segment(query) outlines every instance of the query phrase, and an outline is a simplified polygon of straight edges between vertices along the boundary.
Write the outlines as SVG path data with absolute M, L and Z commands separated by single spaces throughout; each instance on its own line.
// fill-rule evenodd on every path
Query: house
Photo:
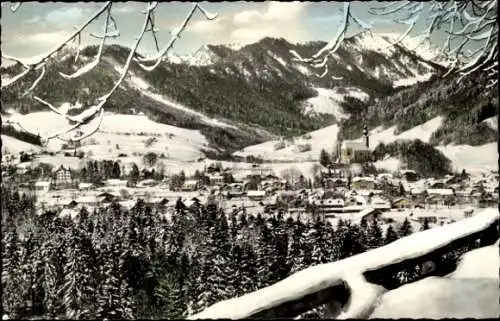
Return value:
M 127 180 L 113 179 L 107 179 L 105 182 L 105 186 L 115 188 L 123 188 L 127 187 Z
M 451 189 L 427 189 L 427 194 L 430 195 L 451 196 L 454 195 L 454 191 Z
M 375 208 L 373 209 L 378 209 L 382 211 L 386 211 L 390 210 L 391 206 L 391 205 L 388 201 L 377 196 L 376 197 L 372 197 L 369 201 L 370 207 Z
M 248 191 L 247 192 L 247 196 L 250 200 L 259 201 L 264 199 L 265 198 L 266 192 L 261 190 L 250 190 Z
M 54 171 L 54 177 L 53 184 L 56 189 L 60 189 L 67 188 L 71 187 L 72 183 L 72 174 L 70 169 L 66 169 L 62 164 L 58 169 Z
M 408 182 L 414 182 L 418 181 L 418 177 L 417 173 L 413 170 L 402 170 L 401 173 L 402 178 Z
M 372 153 L 367 144 L 362 142 L 358 142 L 344 141 L 341 146 L 341 163 L 346 164 L 359 163 L 370 162 L 372 159 Z
M 97 199 L 99 203 L 109 203 L 113 202 L 116 198 L 113 194 L 105 192 L 98 195 L 97 194 Z
M 224 182 L 224 177 L 222 175 L 218 174 L 213 174 L 215 175 L 209 175 L 210 186 L 211 185 L 222 185 Z
M 51 185 L 52 185 L 50 181 L 37 181 L 35 184 L 35 190 L 39 192 L 47 192 L 51 189 Z
M 243 193 L 244 188 L 242 183 L 233 183 L 228 185 L 228 188 L 225 194 L 229 197 L 238 197 L 243 196 L 244 192 Z
M 327 178 L 325 181 L 325 188 L 331 189 L 334 188 L 347 187 L 348 183 L 348 182 L 346 179 L 342 178 Z
M 94 185 L 91 183 L 79 183 L 78 188 L 81 191 L 89 191 L 93 189 L 94 189 Z
M 401 209 L 405 208 L 406 209 L 412 208 L 413 206 L 414 205 L 412 200 L 408 198 L 397 198 L 393 200 L 391 206 L 392 208 Z
M 345 204 L 344 200 L 339 198 L 332 199 L 330 198 L 331 199 L 317 200 L 312 200 L 311 203 L 317 210 L 317 212 L 324 214 L 327 214 L 339 212 L 344 206 Z
M 376 185 L 374 179 L 370 177 L 355 177 L 352 179 L 351 188 L 354 190 L 371 190 L 375 189 Z
M 198 188 L 198 181 L 196 180 L 186 180 L 182 186 L 182 191 L 196 191 Z
M 378 209 L 370 208 L 371 207 L 363 209 L 359 212 L 350 215 L 349 220 L 355 224 L 360 224 L 363 219 L 367 221 L 375 220 L 379 218 L 382 213 L 382 211 Z
M 158 184 L 156 180 L 152 179 L 146 179 L 137 183 L 137 187 L 152 187 L 157 185 Z

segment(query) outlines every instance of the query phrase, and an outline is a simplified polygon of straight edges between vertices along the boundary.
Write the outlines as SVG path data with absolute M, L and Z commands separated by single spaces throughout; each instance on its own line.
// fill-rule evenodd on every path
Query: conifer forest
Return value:
M 363 221 L 358 225 L 341 220 L 336 227 L 321 219 L 285 219 L 281 212 L 274 215 L 252 215 L 225 213 L 211 205 L 195 210 L 187 210 L 178 205 L 172 216 L 161 215 L 159 209 L 148 206 L 140 199 L 129 212 L 116 204 L 90 212 L 82 208 L 77 218 L 61 217 L 49 211 L 42 215 L 34 214 L 35 198 L 2 188 L 2 272 L 3 310 L 10 318 L 25 319 L 159 319 L 182 318 L 197 312 L 219 301 L 239 296 L 273 284 L 304 268 L 317 264 L 336 261 L 380 246 L 412 233 L 412 228 L 407 220 L 395 230 L 391 225 L 384 232 L 376 221 Z M 418 275 L 417 269 L 395 276 L 401 284 Z M 304 314 L 304 318 L 321 316 L 321 308 Z

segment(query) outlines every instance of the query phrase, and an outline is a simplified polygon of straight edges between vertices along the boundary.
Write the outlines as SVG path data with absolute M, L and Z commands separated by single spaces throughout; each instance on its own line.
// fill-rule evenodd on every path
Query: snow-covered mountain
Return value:
M 196 129 L 206 136 L 210 146 L 219 150 L 234 151 L 283 136 L 300 136 L 308 132 L 321 134 L 321 130 L 351 119 L 357 120 L 359 112 L 401 91 L 401 86 L 411 87 L 443 72 L 444 68 L 435 62 L 424 59 L 403 45 L 391 46 L 387 36 L 362 33 L 346 40 L 326 64 L 332 77 L 317 77 L 323 70 L 298 58 L 311 56 L 327 44 L 321 41 L 293 44 L 283 39 L 265 38 L 255 43 L 243 46 L 237 44 L 205 45 L 189 56 L 173 54 L 153 72 L 147 73 L 132 62 L 129 79 L 111 97 L 106 106 L 106 110 L 121 114 L 145 113 L 153 121 L 188 129 Z M 74 109 L 74 113 L 93 104 L 94 99 L 106 93 L 116 80 L 129 52 L 127 48 L 114 45 L 105 48 L 104 57 L 98 67 L 79 79 L 63 80 L 57 72 L 71 73 L 75 68 L 72 57 L 63 58 L 48 69 L 43 81 L 36 87 L 35 94 L 57 106 L 70 102 L 81 102 L 81 107 Z M 22 95 L 23 91 L 35 80 L 36 75 L 29 74 L 18 85 L 2 90 L 3 111 L 11 109 L 20 113 L 28 113 L 45 110 L 45 107 Z M 92 58 L 98 49 L 94 46 L 81 50 L 82 64 Z M 16 67 L 2 68 L 2 79 L 16 74 Z M 438 115 L 430 111 L 428 120 Z M 405 104 L 406 98 L 402 98 L 396 104 Z M 419 100 L 416 94 L 411 103 Z

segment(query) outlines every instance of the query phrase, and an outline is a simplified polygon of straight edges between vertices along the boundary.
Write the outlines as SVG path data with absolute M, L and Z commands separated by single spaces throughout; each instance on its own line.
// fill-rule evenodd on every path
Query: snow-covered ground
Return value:
M 437 149 L 441 151 L 446 157 L 450 159 L 455 170 L 460 171 L 464 169 L 472 173 L 477 173 L 488 172 L 492 170 L 498 170 L 498 144 L 495 142 L 479 146 L 457 145 L 437 146 Z
M 22 151 L 27 152 L 37 152 L 42 148 L 39 146 L 30 144 L 12 137 L 4 135 L 1 135 L 2 145 L 2 155 L 8 154 L 12 154 L 17 155 Z
M 434 73 L 427 73 L 419 75 L 418 74 L 413 77 L 403 78 L 397 80 L 393 82 L 393 87 L 408 86 L 414 85 L 415 84 L 419 82 L 423 82 L 429 80 L 433 74 Z
M 500 295 L 498 267 L 500 263 L 498 248 L 498 240 L 494 245 L 474 250 L 467 253 L 462 257 L 455 271 L 446 277 L 430 277 L 423 280 L 400 287 L 383 295 L 378 306 L 369 318 L 428 318 L 432 319 L 447 318 L 496 318 L 500 313 L 500 306 L 497 301 Z
M 315 87 L 314 88 L 318 93 L 318 95 L 307 100 L 304 105 L 304 115 L 312 112 L 330 114 L 334 115 L 337 120 L 348 118 L 349 116 L 343 112 L 341 104 L 347 96 L 353 97 L 363 101 L 369 98 L 368 94 L 365 93 L 359 89 L 355 88 L 339 88 L 331 89 Z
M 424 123 L 414 127 L 397 135 L 394 133 L 397 127 L 396 125 L 385 129 L 378 127 L 370 131 L 370 146 L 373 150 L 378 144 L 382 143 L 387 144 L 398 140 L 415 139 L 419 139 L 424 142 L 429 143 L 432 133 L 436 131 L 441 125 L 443 121 L 443 116 L 438 116 Z M 365 138 L 361 137 L 353 141 L 363 142 Z
M 303 139 L 299 138 L 295 139 L 293 144 L 290 144 L 284 148 L 275 150 L 275 146 L 280 140 L 272 140 L 260 144 L 247 147 L 240 151 L 234 153 L 234 155 L 244 157 L 249 155 L 260 156 L 264 159 L 269 160 L 285 160 L 298 162 L 301 161 L 305 161 L 318 160 L 321 149 L 324 149 L 330 152 L 335 148 L 337 136 L 339 129 L 338 125 L 335 124 L 309 133 L 303 136 L 304 137 L 310 136 L 310 139 Z M 303 145 L 306 144 L 311 144 L 311 151 L 298 152 L 297 145 Z
M 498 116 L 495 116 L 488 118 L 483 121 L 485 123 L 489 126 L 494 130 L 498 131 Z
M 163 153 L 171 159 L 186 161 L 197 160 L 202 154 L 201 149 L 208 149 L 208 141 L 198 130 L 190 130 L 154 122 L 143 115 L 128 115 L 109 113 L 105 113 L 100 129 L 90 138 L 83 141 L 84 145 L 81 149 L 87 153 L 91 151 L 92 157 L 99 159 L 106 159 L 117 158 L 118 154 L 124 153 L 130 156 L 134 153 L 143 154 L 152 151 L 159 154 Z M 64 118 L 52 112 L 36 112 L 24 115 L 18 114 L 12 114 L 7 118 L 22 124 L 28 130 L 35 132 L 39 131 L 42 135 L 63 130 L 69 126 Z M 62 142 L 54 139 L 49 142 L 48 149 L 56 152 L 61 146 Z M 151 134 L 159 135 L 150 147 L 145 146 L 145 140 L 155 137 Z M 90 141 L 97 143 L 89 145 Z M 7 148 L 15 148 L 8 145 Z

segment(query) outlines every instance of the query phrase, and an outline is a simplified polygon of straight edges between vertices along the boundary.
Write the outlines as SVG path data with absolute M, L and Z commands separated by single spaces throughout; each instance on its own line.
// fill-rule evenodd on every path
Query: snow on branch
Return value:
M 440 1 L 417 2 L 409 1 L 395 2 L 376 8 L 371 8 L 369 13 L 379 16 L 387 16 L 399 14 L 403 14 L 407 17 L 392 19 L 396 23 L 409 25 L 407 29 L 393 42 L 388 46 L 393 46 L 402 42 L 416 30 L 420 23 L 424 21 L 424 26 L 419 32 L 423 37 L 414 50 L 422 45 L 431 43 L 431 36 L 443 28 L 447 36 L 441 48 L 441 53 L 449 57 L 449 69 L 445 76 L 454 73 L 464 76 L 491 66 L 494 62 L 492 58 L 498 49 L 497 0 L 481 1 L 476 0 L 468 1 L 449 0 L 444 2 Z M 371 27 L 353 15 L 349 3 L 345 1 L 343 19 L 335 35 L 326 46 L 313 55 L 311 61 L 321 57 L 326 57 L 337 50 L 343 41 L 349 28 L 355 23 L 365 30 L 370 31 Z M 489 69 L 488 77 L 492 79 L 498 77 L 498 65 Z M 476 49 L 473 55 L 467 54 L 469 45 Z M 313 67 L 325 67 L 326 61 L 319 64 L 315 61 Z M 306 58 L 298 57 L 291 52 L 299 61 L 306 62 Z
M 23 71 L 6 81 L 2 81 L 2 88 L 9 86 L 33 71 L 41 70 L 40 74 L 22 96 L 29 95 L 42 80 L 46 72 L 47 60 L 66 46 L 76 47 L 75 64 L 78 60 L 81 46 L 81 36 L 83 31 L 103 14 L 106 14 L 103 29 L 103 34 L 90 33 L 91 36 L 101 40 L 97 54 L 91 62 L 81 67 L 72 74 L 59 73 L 63 78 L 68 80 L 80 77 L 94 69 L 101 60 L 106 39 L 119 37 L 120 33 L 116 21 L 112 15 L 112 2 L 108 1 L 79 27 L 75 27 L 75 31 L 65 40 L 48 53 L 41 57 L 28 62 L 18 58 L 2 53 L 2 58 L 10 60 L 23 67 Z M 69 121 L 72 125 L 62 131 L 47 136 L 42 138 L 45 143 L 54 138 L 64 139 L 59 136 L 70 132 L 90 122 L 100 113 L 100 119 L 96 123 L 96 127 L 87 133 L 74 137 L 69 141 L 76 141 L 84 139 L 97 132 L 102 122 L 104 111 L 104 106 L 109 98 L 119 87 L 126 77 L 139 45 L 147 32 L 151 32 L 158 52 L 159 50 L 156 34 L 159 30 L 155 28 L 154 12 L 159 2 L 148 2 L 143 12 L 146 16 L 141 30 L 129 54 L 124 67 L 120 72 L 120 77 L 109 91 L 97 99 L 97 103 L 77 115 L 70 115 L 63 113 L 49 102 L 37 96 L 33 96 L 33 99 Z M 185 28 L 197 8 L 209 21 L 215 19 L 217 15 L 209 12 L 196 3 L 184 21 L 173 35 L 172 39 L 167 45 L 164 50 L 157 55 L 157 60 L 154 66 L 146 67 L 140 64 L 145 70 L 152 70 L 165 58 L 166 54 L 172 47 L 176 39 L 180 37 L 180 34 Z M 156 59 L 141 59 L 141 61 L 155 61 Z
M 41 64 L 45 64 L 48 59 L 56 53 L 66 46 L 77 37 L 79 37 L 80 33 L 89 25 L 95 20 L 105 11 L 112 5 L 111 1 L 107 2 L 79 28 L 70 36 L 64 41 L 58 45 L 52 50 L 48 53 L 37 59 L 33 62 L 27 63 L 22 62 L 22 60 L 2 53 L 2 58 L 10 60 L 22 65 L 25 70 L 18 75 L 11 79 L 11 81 L 2 84 L 1 88 L 6 87 L 14 83 L 36 68 L 36 67 L 40 67 Z
M 487 209 L 474 216 L 454 223 L 417 233 L 400 239 L 389 244 L 336 262 L 317 265 L 305 269 L 294 274 L 289 277 L 270 286 L 242 296 L 217 303 L 197 314 L 188 317 L 188 319 L 217 319 L 221 318 L 234 319 L 250 318 L 266 314 L 280 317 L 278 310 L 286 305 L 306 304 L 300 300 L 312 300 L 319 297 L 318 293 L 323 292 L 327 289 L 346 285 L 350 290 L 350 297 L 347 304 L 342 307 L 338 318 L 362 318 L 368 316 L 385 290 L 380 286 L 367 282 L 365 273 L 410 260 L 417 259 L 445 248 L 454 242 L 476 235 L 497 226 L 499 221 L 499 213 L 497 209 Z M 336 301 L 341 293 L 337 293 Z
M 141 68 L 147 71 L 151 71 L 155 69 L 161 62 L 167 59 L 169 50 L 172 49 L 177 39 L 180 38 L 181 33 L 185 30 L 187 26 L 194 14 L 197 9 L 202 13 L 207 20 L 212 20 L 216 18 L 217 14 L 208 12 L 199 5 L 199 3 L 195 3 L 181 24 L 177 27 L 172 30 L 171 35 L 171 40 L 166 44 L 164 48 L 155 55 L 151 57 L 143 58 L 137 57 L 133 59 L 138 63 Z M 149 20 L 150 26 L 150 30 L 155 34 L 154 18 Z M 156 62 L 152 65 L 148 66 L 141 64 L 145 62 Z M 157 48 L 158 48 L 157 42 L 156 41 Z

